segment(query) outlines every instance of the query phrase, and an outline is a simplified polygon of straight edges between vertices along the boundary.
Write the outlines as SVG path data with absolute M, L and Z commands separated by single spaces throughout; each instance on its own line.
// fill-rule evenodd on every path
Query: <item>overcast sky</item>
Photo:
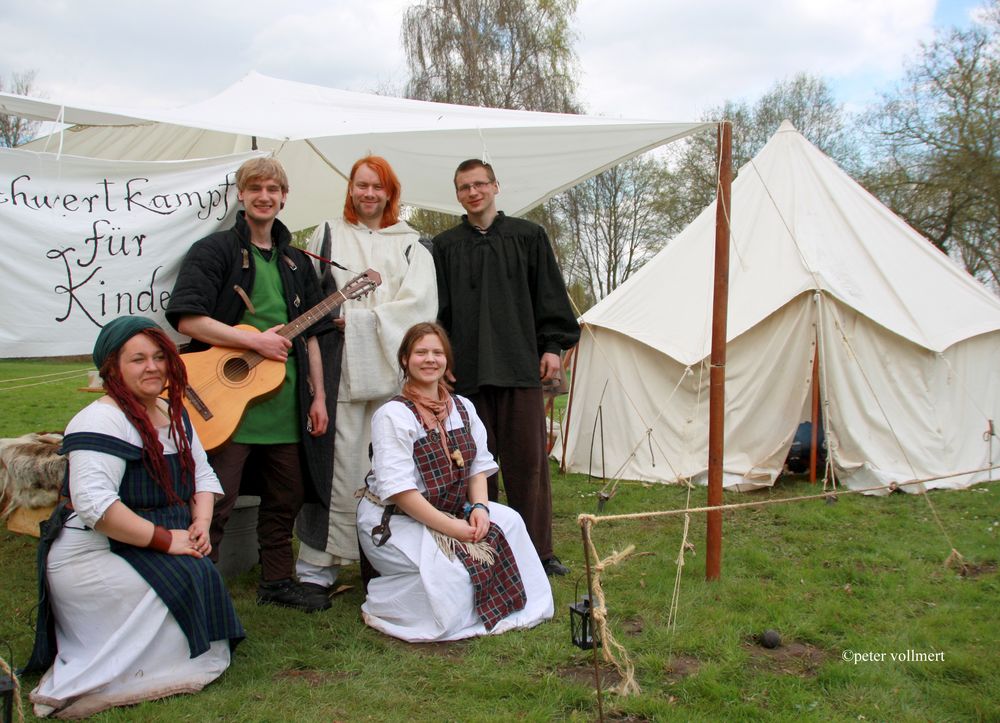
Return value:
M 253 70 L 272 76 L 351 90 L 400 93 L 407 77 L 399 36 L 402 11 L 416 0 L 285 0 L 138 0 L 133 2 L 106 0 L 0 0 L 0 75 L 23 69 L 37 70 L 36 87 L 45 97 L 63 102 L 158 107 L 176 105 L 209 97 Z M 580 97 L 589 112 L 617 117 L 695 120 L 707 108 L 729 99 L 753 100 L 776 81 L 802 71 L 826 77 L 849 109 L 859 109 L 900 78 L 903 64 L 938 27 L 969 24 L 976 0 L 644 0 L 580 0 L 576 21 L 581 75 Z

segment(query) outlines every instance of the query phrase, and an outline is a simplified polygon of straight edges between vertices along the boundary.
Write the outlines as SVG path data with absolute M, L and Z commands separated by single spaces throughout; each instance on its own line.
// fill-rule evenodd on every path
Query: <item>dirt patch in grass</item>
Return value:
M 610 721 L 619 721 L 625 723 L 650 723 L 652 719 L 623 712 L 617 711 L 605 711 L 604 719 Z
M 636 616 L 623 620 L 621 623 L 621 629 L 628 635 L 636 636 L 642 633 L 645 627 L 644 620 L 640 616 Z
M 819 669 L 831 656 L 828 652 L 809 644 L 794 641 L 784 642 L 776 648 L 770 649 L 762 647 L 757 639 L 750 639 L 743 644 L 749 653 L 751 666 L 760 671 L 793 675 L 801 677 L 814 677 Z
M 441 642 L 409 643 L 399 640 L 393 639 L 390 641 L 394 646 L 398 646 L 409 651 L 431 656 L 441 657 L 450 659 L 459 660 L 464 657 L 469 644 L 468 640 L 449 641 Z
M 635 523 L 639 530 L 646 532 L 662 532 L 665 524 L 665 518 L 639 518 Z M 612 511 L 607 514 L 616 514 Z
M 594 677 L 594 668 L 591 660 L 567 666 L 557 669 L 556 673 L 565 679 L 586 685 L 596 689 Z M 622 682 L 621 676 L 613 666 L 609 665 L 599 664 L 600 684 L 603 691 Z
M 998 565 L 996 562 L 984 562 L 979 564 L 967 564 L 960 569 L 959 574 L 964 577 L 975 578 L 985 575 L 997 573 Z
M 669 683 L 676 683 L 698 672 L 702 664 L 700 660 L 692 656 L 681 655 L 673 657 L 665 667 L 666 678 Z
M 313 669 L 292 669 L 277 672 L 274 676 L 275 681 L 283 681 L 290 682 L 297 681 L 302 682 L 311 687 L 316 687 L 337 681 L 350 678 L 354 674 L 347 672 L 326 671 Z

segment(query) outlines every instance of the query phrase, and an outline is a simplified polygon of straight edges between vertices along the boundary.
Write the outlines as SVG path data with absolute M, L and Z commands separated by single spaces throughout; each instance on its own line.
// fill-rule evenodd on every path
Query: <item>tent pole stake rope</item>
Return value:
M 581 523 L 581 532 L 584 550 L 584 557 L 586 569 L 588 594 L 590 598 L 592 608 L 594 599 L 593 592 L 593 582 L 591 564 L 590 551 L 593 547 L 589 540 L 589 525 Z M 591 646 L 595 688 L 597 697 L 599 721 L 604 722 L 603 702 L 600 673 L 597 652 L 597 646 L 593 638 L 593 630 L 591 630 L 592 645 Z
M 13 699 L 16 703 L 14 709 L 16 713 L 16 720 L 20 723 L 24 722 L 23 706 L 21 698 L 21 689 L 20 680 L 10 664 L 2 658 L 0 658 L 0 671 L 11 678 L 13 685 Z
M 579 519 L 581 528 L 588 579 L 588 590 L 591 602 L 590 609 L 594 629 L 601 639 L 602 657 L 616 668 L 621 678 L 621 682 L 610 690 L 624 696 L 642 692 L 634 676 L 634 665 L 624 647 L 616 640 L 608 627 L 605 596 L 601 583 L 601 573 L 607 568 L 623 561 L 635 552 L 635 545 L 630 545 L 620 552 L 612 552 L 610 556 L 602 560 L 593 544 L 591 537 L 591 522 L 588 515 L 580 515 Z M 595 681 L 599 681 L 597 657 L 597 645 L 592 647 L 595 670 Z M 601 706 L 600 688 L 598 684 L 598 699 Z M 591 567 L 591 557 L 594 561 Z
M 817 477 L 819 412 L 820 407 L 819 398 L 819 349 L 818 338 L 815 338 L 815 343 L 813 362 L 811 389 L 812 398 L 811 409 L 812 422 L 811 427 L 811 440 L 809 466 L 809 482 L 815 485 Z
M 644 440 L 649 444 L 652 457 L 652 448 L 655 441 L 652 436 L 652 428 L 661 418 L 665 410 L 686 378 L 694 374 L 690 367 L 686 367 L 674 388 L 663 404 L 660 414 L 654 419 L 652 424 L 646 429 L 644 435 L 639 439 L 610 479 L 605 476 L 606 483 L 598 495 L 607 494 L 613 497 L 614 491 L 621 479 L 629 463 L 635 456 Z M 604 452 L 603 441 L 603 420 L 602 409 L 604 392 L 602 392 L 601 402 L 597 411 L 601 413 L 602 427 L 602 465 Z M 681 477 L 668 458 L 664 455 L 665 461 L 675 476 Z M 699 381 L 698 395 L 699 394 L 698 408 L 700 408 L 701 389 Z M 593 441 L 591 447 L 591 458 L 593 454 Z M 609 487 L 613 488 L 611 492 L 607 492 Z M 589 471 L 587 476 L 594 477 Z M 658 442 L 655 448 L 660 449 Z
M 718 124 L 718 162 L 712 332 L 711 348 L 707 500 L 710 507 L 721 505 L 723 497 L 723 483 L 725 403 L 726 347 L 729 274 L 730 223 L 732 173 L 732 122 L 723 121 Z M 722 511 L 713 510 L 706 518 L 706 560 L 705 575 L 707 580 L 717 580 L 721 577 Z
M 572 366 L 569 395 L 568 394 L 564 425 L 560 431 L 561 439 L 561 452 L 560 471 L 564 473 L 567 472 L 566 463 L 566 457 L 567 441 L 569 437 L 572 407 L 576 378 L 577 362 L 579 355 L 579 342 L 567 353 L 572 354 Z M 578 317 L 581 315 L 578 308 L 574 302 L 574 309 L 577 313 Z M 584 324 L 580 327 L 585 327 L 588 325 Z
M 848 489 L 841 488 L 833 494 L 829 492 L 786 498 L 698 507 L 612 515 L 595 515 L 584 513 L 578 514 L 578 523 L 583 524 L 584 519 L 592 524 L 613 521 L 647 519 L 658 517 L 673 516 L 689 513 L 724 511 L 766 506 L 793 502 L 824 499 L 832 495 L 862 494 L 884 490 L 894 491 L 899 488 L 927 483 L 933 481 L 993 470 L 994 465 L 981 468 L 899 482 L 894 482 L 866 488 Z M 918 493 L 923 496 L 927 494 L 926 490 Z

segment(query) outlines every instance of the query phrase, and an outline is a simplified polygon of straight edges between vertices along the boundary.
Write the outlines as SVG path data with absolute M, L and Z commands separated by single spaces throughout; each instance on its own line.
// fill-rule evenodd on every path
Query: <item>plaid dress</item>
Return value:
M 459 468 L 442 448 L 439 431 L 432 430 L 423 438 L 414 443 L 414 462 L 426 488 L 425 496 L 435 508 L 461 518 L 468 491 L 468 472 L 476 455 L 475 443 L 470 431 L 468 413 L 462 404 L 455 399 L 463 426 L 447 432 L 447 446 L 449 450 L 459 449 L 465 465 Z M 512 613 L 524 609 L 526 602 L 526 593 L 514 555 L 501 529 L 491 521 L 489 530 L 483 542 L 495 552 L 495 561 L 491 564 L 474 560 L 462 544 L 455 545 L 455 553 L 467 570 L 473 583 L 475 608 L 487 631 L 492 630 L 500 620 Z M 398 395 L 394 400 L 404 403 L 420 422 L 419 412 L 411 401 Z

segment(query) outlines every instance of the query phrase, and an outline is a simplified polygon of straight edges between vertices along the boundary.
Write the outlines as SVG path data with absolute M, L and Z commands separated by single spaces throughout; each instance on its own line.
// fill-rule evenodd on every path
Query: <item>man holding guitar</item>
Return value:
M 216 506 L 210 533 L 214 560 L 217 556 L 225 526 L 238 496 L 245 469 L 253 471 L 261 496 L 258 529 L 263 578 L 258 588 L 257 604 L 274 604 L 310 612 L 330 608 L 329 599 L 300 586 L 293 578 L 292 536 L 294 521 L 306 497 L 325 473 L 319 439 L 327 432 L 328 420 L 322 365 L 316 336 L 333 328 L 325 314 L 300 337 L 278 332 L 322 301 L 318 280 L 307 256 L 291 245 L 291 233 L 276 217 L 287 199 L 288 179 L 279 162 L 272 158 L 255 158 L 243 164 L 236 174 L 237 195 L 243 206 L 232 229 L 210 235 L 194 244 L 184 259 L 170 300 L 167 319 L 178 331 L 192 337 L 191 351 L 212 347 L 251 351 L 238 359 L 270 360 L 284 365 L 284 377 L 273 396 L 248 407 L 231 438 L 209 457 L 226 493 Z M 186 361 L 193 388 L 197 374 L 190 361 Z M 251 374 L 245 373 L 247 385 L 254 381 Z

